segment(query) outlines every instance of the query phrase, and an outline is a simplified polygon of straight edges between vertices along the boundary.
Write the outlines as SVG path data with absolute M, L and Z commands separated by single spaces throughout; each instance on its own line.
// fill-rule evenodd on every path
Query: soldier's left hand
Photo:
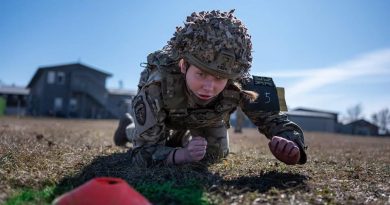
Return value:
M 298 145 L 292 141 L 286 139 L 278 136 L 274 136 L 271 140 L 268 145 L 269 145 L 270 150 L 275 157 L 279 160 L 289 165 L 292 165 L 297 164 L 300 158 L 300 151 Z

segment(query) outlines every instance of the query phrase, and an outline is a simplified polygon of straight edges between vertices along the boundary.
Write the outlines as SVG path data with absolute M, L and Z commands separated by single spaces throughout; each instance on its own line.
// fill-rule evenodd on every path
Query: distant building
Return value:
M 357 120 L 344 125 L 340 125 L 340 129 L 339 130 L 341 133 L 355 135 L 375 136 L 379 135 L 379 127 L 363 119 L 359 119 L 361 120 Z
M 337 122 L 338 114 L 334 112 L 330 112 L 326 111 L 310 109 L 302 108 L 298 108 L 291 111 L 287 112 L 288 118 L 299 125 L 304 131 L 312 131 L 325 132 L 329 132 L 333 133 L 337 131 Z
M 27 86 L 30 90 L 27 109 L 29 114 L 36 116 L 52 116 L 76 118 L 119 118 L 123 111 L 128 109 L 129 101 L 134 94 L 130 91 L 118 90 L 111 90 L 106 89 L 106 79 L 112 75 L 100 70 L 78 63 L 69 64 L 46 67 L 42 67 L 38 69 Z
M 1 85 L 0 88 L 0 97 L 4 99 L 6 103 L 5 102 L 5 107 L 4 114 L 7 115 L 16 115 L 20 116 L 26 114 L 27 101 L 29 92 L 29 89 L 23 88 L 25 87 L 15 86 L 13 85 L 9 86 Z
M 336 113 L 327 111 L 310 109 L 302 108 L 297 108 L 286 113 L 289 119 L 298 124 L 304 131 L 308 131 L 327 132 L 333 133 L 337 131 L 338 123 L 337 124 L 338 114 Z M 245 115 L 245 119 L 242 125 L 244 127 L 256 127 Z M 236 117 L 233 113 L 231 120 L 232 125 L 236 125 Z
M 303 108 L 297 108 L 286 113 L 289 119 L 296 123 L 305 131 L 329 132 L 332 133 L 336 132 L 338 123 L 337 124 L 338 114 L 333 112 Z M 245 119 L 242 125 L 244 127 L 255 127 L 253 123 L 251 123 L 249 119 L 245 116 Z M 236 116 L 232 114 L 231 121 L 232 125 L 236 125 Z

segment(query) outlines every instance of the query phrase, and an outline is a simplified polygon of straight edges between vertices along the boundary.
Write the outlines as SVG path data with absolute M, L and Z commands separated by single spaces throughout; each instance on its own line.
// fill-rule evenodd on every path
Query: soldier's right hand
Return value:
M 202 137 L 193 137 L 184 148 L 181 148 L 173 151 L 172 150 L 167 159 L 167 163 L 170 164 L 180 164 L 189 163 L 202 160 L 204 157 L 206 152 L 207 146 L 207 141 Z
M 186 159 L 190 162 L 199 161 L 203 159 L 206 153 L 207 146 L 207 142 L 205 138 L 198 136 L 194 137 L 189 141 L 189 142 L 186 147 L 182 148 L 185 149 L 187 152 L 188 158 Z

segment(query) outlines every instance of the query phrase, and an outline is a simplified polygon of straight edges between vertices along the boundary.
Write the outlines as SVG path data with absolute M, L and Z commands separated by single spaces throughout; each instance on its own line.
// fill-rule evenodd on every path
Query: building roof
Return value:
M 305 108 L 299 107 L 293 110 L 296 111 L 303 111 L 317 113 L 323 113 L 327 114 L 338 115 L 338 113 L 337 112 L 333 112 L 322 110 L 317 109 Z
M 360 126 L 364 125 L 373 127 L 378 128 L 379 128 L 378 126 L 363 119 L 358 119 L 360 120 L 356 120 L 346 124 L 346 126 Z
M 295 116 L 313 117 L 325 118 L 334 119 L 336 119 L 335 118 L 334 114 L 330 113 L 317 112 L 309 111 L 294 110 L 287 112 L 288 115 Z
M 28 84 L 27 87 L 30 88 L 39 78 L 45 71 L 52 70 L 67 68 L 71 69 L 72 68 L 77 67 L 77 69 L 86 69 L 95 72 L 99 73 L 106 76 L 106 77 L 110 77 L 113 75 L 109 73 L 108 73 L 92 67 L 88 65 L 88 66 L 84 64 L 78 63 L 72 63 L 68 64 L 65 64 L 49 66 L 42 67 L 38 68 L 38 69 L 31 80 Z
M 28 95 L 29 93 L 29 89 L 21 86 L 0 86 L 0 94 L 7 94 L 24 95 Z
M 134 96 L 136 95 L 136 91 L 132 90 L 124 89 L 120 89 L 110 88 L 112 89 L 107 89 L 109 94 L 112 95 L 125 95 Z

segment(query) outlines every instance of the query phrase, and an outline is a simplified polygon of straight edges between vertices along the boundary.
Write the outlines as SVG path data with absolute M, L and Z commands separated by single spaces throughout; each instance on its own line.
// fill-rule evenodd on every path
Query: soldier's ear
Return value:
M 186 64 L 184 59 L 180 59 L 179 64 L 180 71 L 184 74 L 185 74 L 187 69 L 186 68 Z

